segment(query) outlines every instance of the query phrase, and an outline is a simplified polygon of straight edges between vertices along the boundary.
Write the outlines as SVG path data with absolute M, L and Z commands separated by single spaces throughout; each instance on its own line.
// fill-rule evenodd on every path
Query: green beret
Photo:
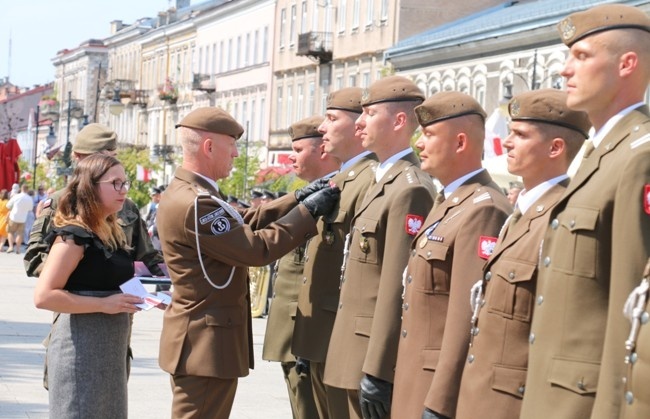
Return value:
M 591 8 L 587 10 L 574 13 L 561 21 L 558 25 L 558 30 L 564 43 L 569 47 L 578 41 L 593 34 L 605 31 L 617 29 L 640 29 L 650 33 L 650 18 L 642 11 L 635 7 L 619 4 L 605 4 Z
M 389 102 L 416 101 L 420 102 L 424 100 L 424 96 L 421 90 L 410 80 L 401 76 L 389 76 L 375 82 L 362 92 L 361 106 L 366 106 L 378 103 Z
M 414 109 L 419 123 L 423 127 L 445 120 L 472 114 L 478 115 L 485 121 L 486 117 L 486 113 L 479 103 L 472 97 L 464 93 L 452 91 L 448 91 L 435 94 Z
M 313 117 L 306 118 L 295 123 L 290 126 L 289 131 L 292 141 L 295 141 L 306 138 L 322 138 L 323 134 L 318 131 L 319 126 L 324 120 L 324 116 L 311 116 Z
M 75 141 L 73 145 L 72 151 L 79 154 L 92 154 L 104 151 L 114 151 L 117 147 L 117 134 L 109 128 L 99 123 L 90 123 L 80 130 L 76 137 Z
M 586 113 L 581 111 L 572 110 L 566 105 L 568 93 L 554 89 L 542 89 L 523 93 L 514 97 L 508 104 L 508 111 L 513 121 L 530 121 L 547 123 L 560 126 L 574 130 L 578 132 L 587 138 L 589 130 L 592 125 Z
M 175 127 L 185 127 L 213 133 L 227 135 L 239 140 L 243 133 L 244 129 L 232 116 L 222 109 L 218 107 L 202 107 L 192 111 L 183 118 Z
M 363 89 L 356 87 L 351 87 L 349 88 L 344 88 L 331 93 L 328 95 L 326 109 L 335 109 L 358 113 L 362 113 L 363 111 L 361 104 L 361 100 Z

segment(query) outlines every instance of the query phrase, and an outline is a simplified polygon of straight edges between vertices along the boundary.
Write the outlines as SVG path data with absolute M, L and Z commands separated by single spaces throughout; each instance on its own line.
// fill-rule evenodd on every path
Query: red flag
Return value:
M 152 170 L 144 167 L 140 165 L 136 165 L 136 180 L 146 182 L 150 182 L 152 179 Z

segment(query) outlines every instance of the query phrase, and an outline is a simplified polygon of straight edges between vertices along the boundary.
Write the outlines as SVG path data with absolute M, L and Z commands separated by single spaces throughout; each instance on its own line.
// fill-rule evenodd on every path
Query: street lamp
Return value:
M 35 113 L 35 122 L 36 126 L 34 138 L 33 168 L 33 189 L 36 190 L 36 180 L 37 160 L 38 152 L 37 154 L 38 140 L 39 131 L 40 123 L 40 106 L 37 105 Z M 53 122 L 49 128 L 49 132 L 46 138 L 46 141 L 48 148 L 52 147 L 56 142 L 56 136 L 53 127 Z
M 121 101 L 121 90 L 119 85 L 116 83 L 113 92 L 113 96 L 111 101 L 108 106 L 109 106 L 109 112 L 113 115 L 118 116 L 122 113 L 124 109 L 124 105 Z

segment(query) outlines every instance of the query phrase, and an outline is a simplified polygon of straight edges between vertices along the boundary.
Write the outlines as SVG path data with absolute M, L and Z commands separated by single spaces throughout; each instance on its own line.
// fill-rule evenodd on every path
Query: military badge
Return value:
M 572 18 L 566 18 L 559 23 L 559 27 L 563 40 L 568 40 L 574 37 L 576 33 L 576 28 L 574 24 L 571 19 Z
M 419 107 L 415 109 L 421 123 L 425 123 L 425 124 L 432 119 L 432 116 L 428 109 L 424 107 Z
M 225 217 L 218 217 L 212 222 L 211 226 L 211 230 L 214 235 L 219 235 L 228 232 L 230 229 L 230 224 L 229 220 Z
M 509 112 L 512 117 L 516 117 L 519 115 L 521 106 L 520 102 L 516 99 L 514 99 L 510 104 L 509 108 Z
M 200 224 L 203 225 L 213 222 L 216 218 L 224 214 L 224 212 L 225 212 L 223 208 L 219 208 L 203 216 L 199 219 Z
M 362 98 L 360 99 L 364 102 L 368 100 L 370 96 L 370 93 L 368 88 L 364 89 L 362 93 Z
M 422 216 L 411 214 L 407 214 L 405 221 L 405 230 L 408 235 L 414 236 L 418 233 L 423 224 L 424 219 Z
M 323 239 L 326 244 L 331 246 L 334 242 L 334 234 L 332 231 L 328 231 L 324 233 L 324 237 Z
M 643 193 L 644 199 L 644 209 L 646 213 L 650 215 L 650 185 L 645 185 L 644 190 L 644 195 Z
M 362 237 L 359 244 L 361 251 L 366 254 L 369 253 L 370 249 L 370 247 L 368 239 L 366 237 Z
M 497 241 L 497 237 L 484 236 L 480 236 L 478 243 L 478 256 L 483 259 L 488 259 L 492 254 L 494 250 Z

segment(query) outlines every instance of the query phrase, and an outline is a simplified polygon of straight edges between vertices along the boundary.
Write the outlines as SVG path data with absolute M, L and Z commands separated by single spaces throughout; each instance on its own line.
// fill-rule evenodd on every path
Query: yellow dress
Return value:
M 8 233 L 7 232 L 9 210 L 7 207 L 8 200 L 0 200 L 0 237 L 6 237 Z

